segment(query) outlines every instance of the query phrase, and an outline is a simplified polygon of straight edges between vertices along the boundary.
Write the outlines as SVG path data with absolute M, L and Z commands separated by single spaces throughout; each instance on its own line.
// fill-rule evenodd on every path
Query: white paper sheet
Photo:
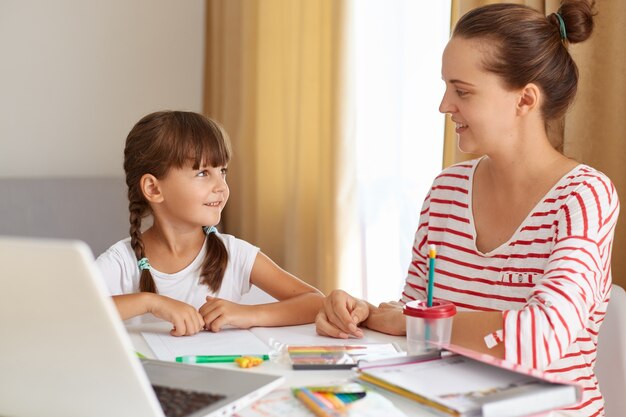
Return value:
M 157 358 L 161 360 L 165 360 L 174 361 L 176 357 L 188 355 L 258 355 L 269 354 L 270 347 L 248 330 L 236 329 L 225 329 L 216 333 L 204 331 L 192 336 L 176 337 L 172 336 L 167 332 L 142 332 L 142 335 Z

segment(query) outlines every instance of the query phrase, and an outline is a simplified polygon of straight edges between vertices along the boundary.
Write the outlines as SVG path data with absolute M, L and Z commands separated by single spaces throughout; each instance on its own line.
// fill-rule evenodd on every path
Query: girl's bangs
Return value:
M 218 125 L 206 119 L 202 118 L 204 120 L 197 120 L 201 123 L 189 123 L 186 127 L 185 132 L 177 132 L 180 139 L 180 145 L 172 154 L 173 159 L 172 164 L 179 167 L 187 166 L 191 163 L 193 169 L 197 169 L 201 166 L 209 166 L 213 167 L 222 166 L 226 166 L 230 160 L 231 152 L 228 138 L 222 128 Z

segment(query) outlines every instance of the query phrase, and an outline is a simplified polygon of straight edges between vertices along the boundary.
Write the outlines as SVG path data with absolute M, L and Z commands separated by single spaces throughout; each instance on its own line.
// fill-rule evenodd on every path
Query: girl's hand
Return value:
M 148 307 L 148 311 L 157 317 L 167 321 L 173 324 L 173 328 L 169 333 L 173 336 L 178 336 L 193 335 L 203 330 L 204 324 L 203 318 L 197 310 L 192 306 L 188 304 L 168 297 L 155 294 Z
M 208 296 L 206 298 L 207 302 L 198 310 L 204 321 L 204 328 L 213 332 L 219 332 L 224 326 L 229 325 L 239 328 L 247 329 L 254 326 L 254 312 L 252 306 L 242 305 L 221 299 Z

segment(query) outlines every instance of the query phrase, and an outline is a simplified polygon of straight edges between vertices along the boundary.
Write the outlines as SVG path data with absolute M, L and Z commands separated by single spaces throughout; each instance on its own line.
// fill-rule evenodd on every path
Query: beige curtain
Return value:
M 230 135 L 234 151 L 228 174 L 231 196 L 224 215 L 223 230 L 258 246 L 282 267 L 326 292 L 337 287 L 342 248 L 341 239 L 342 215 L 349 205 L 341 162 L 346 144 L 342 137 L 342 112 L 343 0 L 207 0 L 205 113 L 223 124 Z
M 596 5 L 597 15 L 595 20 L 596 26 L 591 38 L 583 43 L 571 46 L 570 50 L 580 70 L 579 89 L 576 102 L 563 121 L 555 124 L 549 133 L 551 141 L 567 155 L 581 162 L 589 165 L 607 174 L 615 184 L 622 204 L 626 204 L 626 144 L 625 140 L 626 124 L 626 45 L 626 3 L 622 0 L 597 0 Z M 624 213 L 618 223 L 612 259 L 613 279 L 616 284 L 626 287 L 626 228 L 624 224 Z M 462 154 L 457 149 L 454 128 L 447 119 L 444 147 L 444 166 L 474 157 Z M 500 1 L 462 0 L 452 0 L 452 26 L 468 10 L 485 4 L 500 3 Z M 526 4 L 547 14 L 554 12 L 559 8 L 559 0 L 532 0 L 527 1 L 508 1 L 512 3 Z

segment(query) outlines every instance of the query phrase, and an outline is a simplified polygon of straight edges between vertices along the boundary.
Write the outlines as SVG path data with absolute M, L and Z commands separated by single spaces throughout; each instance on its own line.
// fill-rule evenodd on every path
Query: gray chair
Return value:
M 609 417 L 623 416 L 626 409 L 626 293 L 622 287 L 613 284 L 610 300 L 605 318 L 600 331 L 597 350 L 597 358 L 595 366 L 595 371 L 600 385 L 600 389 L 605 399 L 605 414 Z

